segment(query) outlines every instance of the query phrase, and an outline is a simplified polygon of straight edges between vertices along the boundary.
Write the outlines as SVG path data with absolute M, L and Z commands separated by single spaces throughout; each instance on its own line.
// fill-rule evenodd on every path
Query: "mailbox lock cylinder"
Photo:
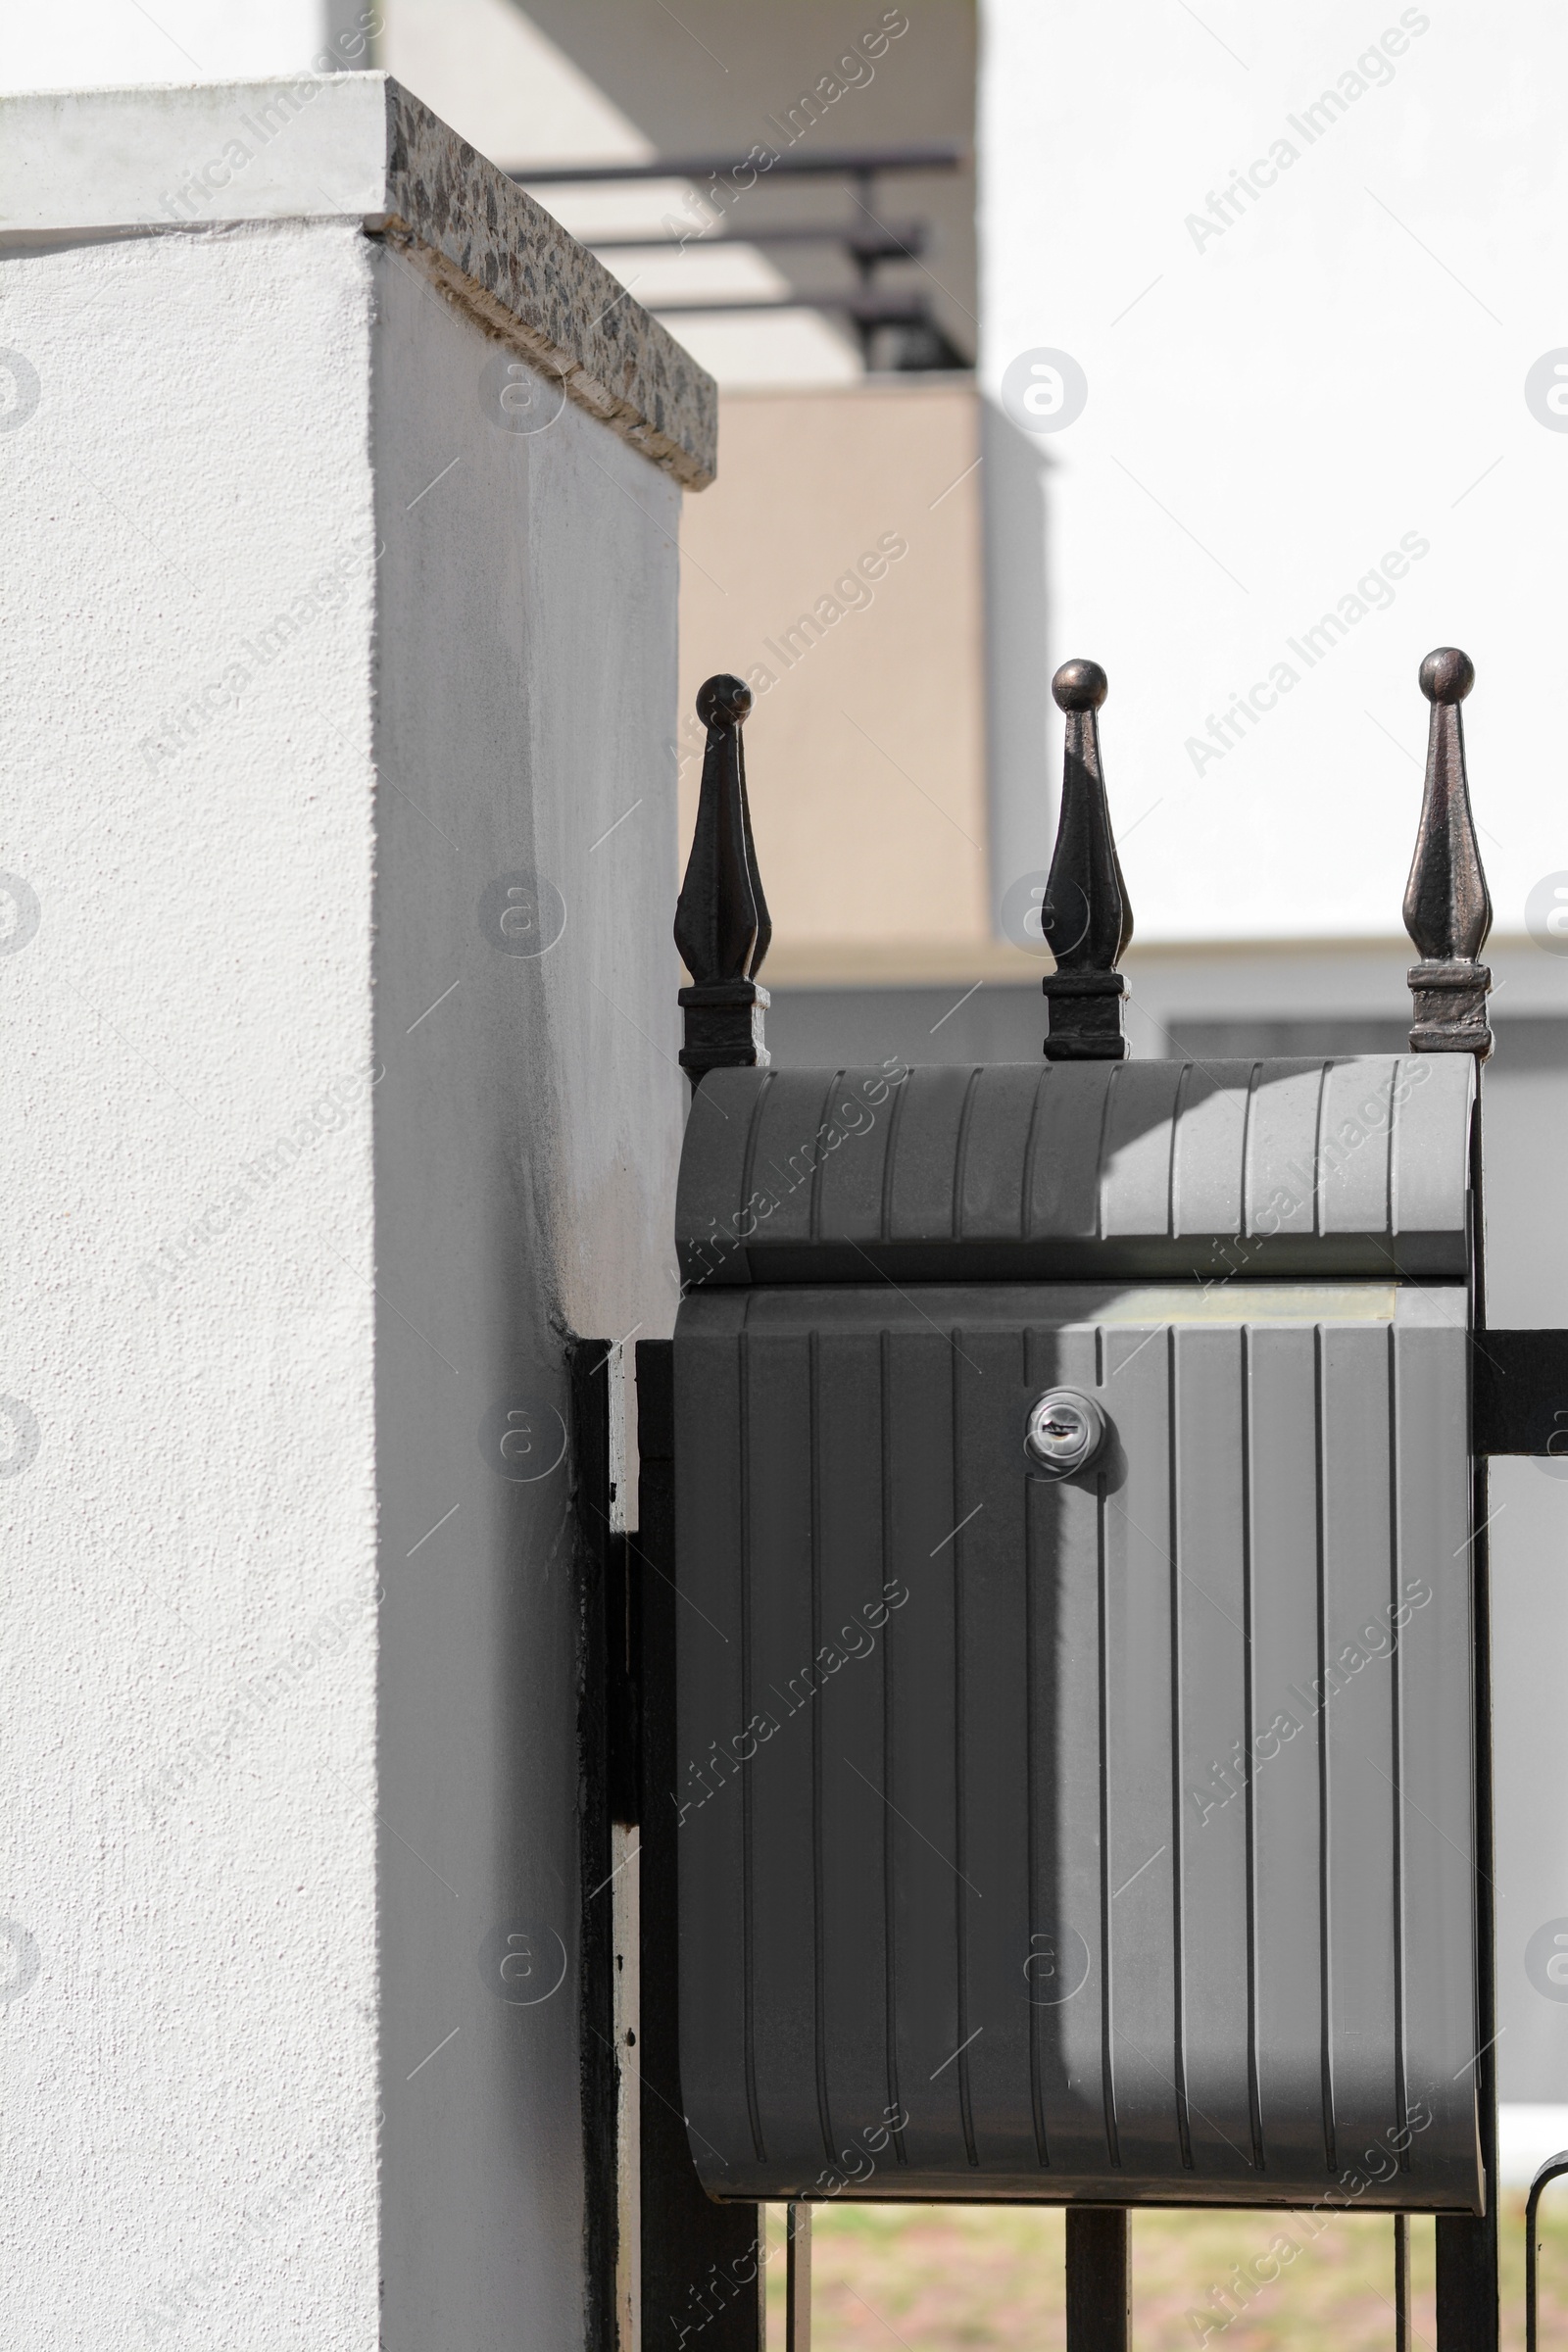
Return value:
M 1060 1388 L 1044 1393 L 1029 1410 L 1024 1445 L 1034 1464 L 1053 1477 L 1068 1477 L 1087 1468 L 1101 1452 L 1108 1430 L 1104 1414 L 1092 1398 L 1075 1390 Z

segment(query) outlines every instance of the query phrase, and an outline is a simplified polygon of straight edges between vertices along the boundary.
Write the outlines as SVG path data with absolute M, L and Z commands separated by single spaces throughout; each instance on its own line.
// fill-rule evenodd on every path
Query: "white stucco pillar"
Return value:
M 681 1118 L 673 953 L 676 528 L 681 488 L 712 472 L 713 386 L 551 220 L 384 75 L 0 100 L 0 451 L 10 521 L 0 672 L 0 1040 L 6 1078 L 0 1501 L 6 1524 L 0 1932 L 0 2230 L 12 2330 L 36 2345 L 578 2347 L 584 2338 L 584 2174 L 578 2052 L 577 1626 L 564 1344 L 669 1329 L 671 1180 Z M 526 2001 L 498 1968 L 512 1936 L 531 1955 Z

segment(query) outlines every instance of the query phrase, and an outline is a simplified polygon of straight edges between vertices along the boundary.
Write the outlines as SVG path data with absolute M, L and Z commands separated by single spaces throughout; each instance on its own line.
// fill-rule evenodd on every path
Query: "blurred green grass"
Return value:
M 1064 2221 L 1059 2208 L 868 2205 L 838 2202 L 813 2207 L 812 2352 L 987 2352 L 987 2348 L 1028 2346 L 1030 2352 L 1062 2352 Z M 1225 2305 L 1210 2292 L 1230 2285 L 1233 2269 L 1253 2263 L 1292 2217 L 1265 2212 L 1195 2210 L 1134 2214 L 1134 2342 L 1138 2352 L 1194 2352 L 1207 2324 L 1207 2352 L 1393 2352 L 1393 2221 L 1368 2214 L 1338 2217 L 1222 2326 Z M 1543 2221 L 1541 2352 L 1568 2348 L 1568 2199 L 1547 2196 Z M 1502 2212 L 1502 2346 L 1523 2352 L 1524 2194 L 1509 2193 Z M 1434 2346 L 1432 2221 L 1411 2222 L 1414 2343 Z M 784 2347 L 784 2208 L 769 2208 L 768 2341 L 771 2352 Z

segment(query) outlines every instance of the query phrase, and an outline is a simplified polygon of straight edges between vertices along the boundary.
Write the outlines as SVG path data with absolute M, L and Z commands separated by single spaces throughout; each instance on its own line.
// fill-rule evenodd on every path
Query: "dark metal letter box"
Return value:
M 705 2185 L 717 2196 L 1309 2202 L 1353 2171 L 1360 2207 L 1479 2209 L 1469 1361 L 1471 1055 L 1306 1062 L 1082 1062 L 852 1072 L 716 1069 L 704 1080 L 687 1132 L 677 1222 L 686 1292 L 675 1335 L 681 2072 L 692 2147 Z

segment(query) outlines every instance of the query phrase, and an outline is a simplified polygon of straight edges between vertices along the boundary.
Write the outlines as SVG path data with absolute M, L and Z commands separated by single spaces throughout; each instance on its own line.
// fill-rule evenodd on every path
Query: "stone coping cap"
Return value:
M 568 396 L 688 487 L 703 488 L 714 477 L 717 387 L 675 339 L 552 216 L 385 73 L 349 73 L 289 78 L 0 95 L 0 238 L 13 245 L 90 232 L 148 232 L 281 219 L 354 217 L 370 232 L 409 244 L 464 308 L 541 369 L 564 380 Z

